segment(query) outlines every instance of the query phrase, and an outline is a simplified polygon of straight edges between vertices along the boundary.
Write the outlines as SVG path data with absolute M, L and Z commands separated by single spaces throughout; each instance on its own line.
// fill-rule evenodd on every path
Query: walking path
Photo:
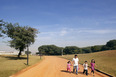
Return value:
M 78 75 L 71 73 L 67 72 L 66 69 L 67 62 L 68 60 L 54 56 L 46 56 L 44 60 L 41 62 L 33 66 L 27 68 L 23 70 L 12 76 L 11 77 L 93 77 L 91 74 L 90 74 L 87 76 L 81 72 L 83 72 L 83 66 L 81 65 L 79 65 L 79 69 L 80 67 L 78 74 Z M 108 77 L 104 75 L 95 71 L 95 76 L 94 77 Z M 89 73 L 90 73 L 90 69 L 89 70 L 88 74 Z M 71 66 L 71 70 L 72 72 L 72 68 Z

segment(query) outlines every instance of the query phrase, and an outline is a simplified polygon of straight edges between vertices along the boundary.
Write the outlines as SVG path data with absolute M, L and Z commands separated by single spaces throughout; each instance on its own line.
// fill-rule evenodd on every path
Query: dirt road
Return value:
M 68 60 L 53 56 L 46 56 L 44 60 L 41 62 L 29 68 L 23 70 L 12 76 L 13 77 L 94 77 L 90 74 L 88 76 L 87 76 L 82 73 L 83 71 L 83 66 L 81 65 L 79 65 L 79 69 L 80 67 L 78 75 L 71 73 L 67 72 L 66 69 L 67 62 Z M 98 74 L 95 70 L 95 77 L 108 77 L 104 75 L 103 75 L 99 73 Z M 90 73 L 90 69 L 89 68 L 89 73 Z M 71 69 L 72 71 L 72 68 Z

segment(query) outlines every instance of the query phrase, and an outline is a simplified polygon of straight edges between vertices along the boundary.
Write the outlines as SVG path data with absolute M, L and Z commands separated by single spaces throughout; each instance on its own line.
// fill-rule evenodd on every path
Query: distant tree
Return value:
M 81 53 L 81 49 L 75 46 L 66 46 L 64 49 L 64 54 L 77 54 Z
M 101 49 L 101 51 L 108 50 L 111 48 L 109 47 L 108 47 L 105 45 L 103 45 Z
M 91 47 L 84 47 L 83 49 L 82 47 L 82 52 L 85 53 L 91 53 L 92 52 Z
M 91 48 L 92 52 L 96 52 L 101 51 L 101 50 L 103 46 L 104 45 L 95 45 L 97 46 L 92 46 Z
M 106 46 L 111 50 L 112 50 L 116 49 L 116 40 L 111 40 L 107 42 Z
M 21 52 L 25 50 L 24 49 L 28 46 L 29 46 L 35 42 L 35 38 L 37 33 L 37 30 L 34 28 L 29 27 L 25 26 L 23 27 L 18 25 L 20 24 L 16 23 L 14 24 L 10 23 L 6 23 L 5 25 L 4 34 L 5 34 L 12 39 L 9 41 L 10 47 L 12 47 L 16 49 L 16 50 L 20 50 L 19 51 L 18 57 L 20 58 Z
M 38 48 L 39 54 L 50 55 L 61 55 L 61 52 L 62 48 L 60 47 L 58 47 L 54 45 L 43 45 L 39 47 Z

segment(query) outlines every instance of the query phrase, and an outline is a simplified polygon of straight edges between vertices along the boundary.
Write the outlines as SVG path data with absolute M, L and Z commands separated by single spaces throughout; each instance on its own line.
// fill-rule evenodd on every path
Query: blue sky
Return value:
M 18 22 L 20 25 L 24 26 L 28 25 L 35 28 L 39 30 L 40 33 L 39 33 L 35 43 L 29 48 L 34 52 L 36 52 L 38 47 L 38 46 L 52 44 L 63 47 L 68 46 L 72 46 L 70 45 L 81 47 L 96 45 L 101 45 L 106 44 L 107 41 L 114 39 L 116 39 L 116 9 L 115 11 L 116 5 L 115 6 L 116 2 L 115 0 L 0 0 L 1 5 L 0 6 L 0 19 L 2 19 L 5 21 L 14 23 Z M 1 39 L 0 42 L 1 44 L 0 49 L 6 51 L 14 51 L 14 49 L 9 48 L 7 43 L 3 43 L 8 40 L 10 39 L 6 38 L 2 40 L 2 38 L 0 38 Z

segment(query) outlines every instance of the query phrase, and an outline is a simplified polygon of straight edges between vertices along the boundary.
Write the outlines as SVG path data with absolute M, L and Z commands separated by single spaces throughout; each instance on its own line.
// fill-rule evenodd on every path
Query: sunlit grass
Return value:
M 25 67 L 29 67 L 28 66 L 27 64 L 26 66 L 27 62 L 26 56 L 22 56 L 21 59 L 18 59 L 17 56 L 0 56 L 0 77 L 8 77 L 13 74 L 14 74 L 22 69 L 27 68 Z M 38 56 L 29 56 L 29 66 L 35 64 L 36 63 L 40 61 L 40 57 Z
M 111 50 L 113 51 L 108 50 L 110 51 L 105 51 L 93 53 L 85 54 L 78 54 L 78 57 L 80 61 L 78 62 L 80 63 L 84 63 L 85 60 L 87 60 L 89 65 L 90 65 L 91 59 L 95 59 L 97 67 L 96 68 L 101 70 L 102 71 L 112 75 L 116 76 L 116 50 Z M 72 58 L 75 56 L 73 55 L 65 55 L 62 57 L 67 59 L 72 60 Z

